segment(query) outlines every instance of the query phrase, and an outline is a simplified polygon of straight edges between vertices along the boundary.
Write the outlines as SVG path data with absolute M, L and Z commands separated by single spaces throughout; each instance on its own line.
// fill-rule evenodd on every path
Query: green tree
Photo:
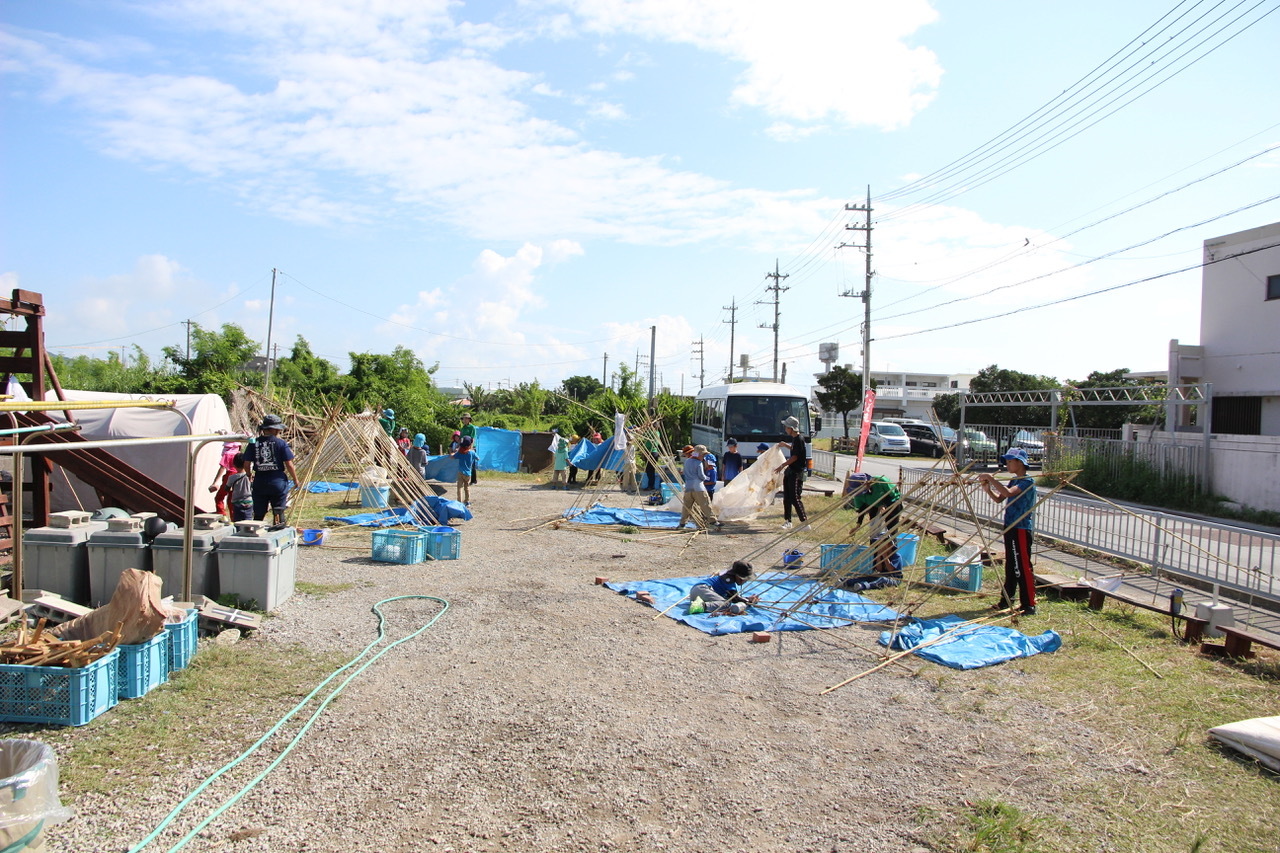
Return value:
M 1091 429 L 1120 429 L 1125 422 L 1140 423 L 1159 423 L 1163 418 L 1163 408 L 1158 405 L 1094 405 L 1070 407 L 1064 427 L 1075 427 Z M 1075 389 L 1139 387 L 1146 383 L 1139 380 L 1124 377 L 1129 368 L 1121 368 L 1106 372 L 1092 371 L 1085 380 L 1070 381 L 1066 384 Z
M 570 377 L 562 382 L 561 391 L 564 395 L 584 403 L 592 396 L 600 391 L 604 390 L 604 386 L 592 376 L 579 375 Z
M 959 427 L 960 417 L 959 393 L 952 392 L 935 396 L 932 405 L 933 410 L 940 422 L 948 425 L 954 429 Z
M 835 366 L 826 374 L 818 379 L 818 383 L 822 390 L 817 391 L 815 395 L 820 405 L 827 411 L 840 414 L 842 418 L 845 440 L 849 438 L 848 413 L 858 410 L 863 400 L 861 375 L 841 366 Z M 873 390 L 876 384 L 873 379 L 872 384 Z
M 549 394 L 536 380 L 531 383 L 520 383 L 513 391 L 513 407 L 516 412 L 532 419 L 536 419 L 541 416 L 546 405 Z
M 1059 388 L 1059 382 L 1053 377 L 1039 376 L 1001 368 L 994 364 L 981 370 L 970 383 L 970 392 L 977 393 L 1046 390 Z M 969 409 L 965 422 L 1002 426 L 1049 426 L 1051 411 L 1049 406 L 1002 406 Z
M 118 352 L 112 351 L 103 359 L 82 355 L 70 358 L 55 353 L 50 356 L 54 370 L 63 388 L 111 393 L 137 393 L 168 392 L 172 390 L 173 378 L 163 372 L 151 363 L 149 356 L 138 345 L 133 345 L 131 355 L 125 363 Z
M 193 323 L 191 327 L 191 355 L 187 356 L 185 350 L 177 346 L 164 347 L 163 352 L 166 359 L 175 365 L 179 388 L 175 389 L 188 393 L 214 393 L 226 398 L 238 384 L 257 384 L 261 377 L 246 367 L 251 359 L 259 353 L 260 345 L 248 337 L 241 327 L 235 324 L 224 324 L 220 330 L 210 330 Z
M 318 397 L 329 397 L 341 394 L 344 389 L 344 383 L 336 365 L 315 355 L 305 338 L 298 336 L 289 356 L 278 360 L 273 377 L 274 383 L 293 392 L 296 397 L 304 401 Z

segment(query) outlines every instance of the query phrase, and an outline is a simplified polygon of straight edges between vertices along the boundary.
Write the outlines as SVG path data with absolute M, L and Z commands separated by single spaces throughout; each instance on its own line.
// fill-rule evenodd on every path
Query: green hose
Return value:
M 424 595 L 404 595 L 382 600 L 373 605 L 372 610 L 378 617 L 378 633 L 376 638 L 357 655 L 322 681 L 290 711 L 241 754 L 208 777 L 167 815 L 150 834 L 127 852 L 138 853 L 153 841 L 210 785 L 224 774 L 241 764 L 297 714 L 327 685 L 345 671 L 354 666 L 385 638 L 385 617 L 380 606 L 389 602 L 404 600 L 427 600 L 439 602 L 444 607 L 416 631 L 386 646 L 363 662 L 326 696 L 310 717 L 275 759 L 263 770 L 182 837 L 167 853 L 173 853 L 186 845 L 206 826 L 226 811 L 260 782 L 290 753 L 328 706 L 354 679 L 391 649 L 418 636 L 429 628 L 449 610 L 449 601 L 437 597 Z

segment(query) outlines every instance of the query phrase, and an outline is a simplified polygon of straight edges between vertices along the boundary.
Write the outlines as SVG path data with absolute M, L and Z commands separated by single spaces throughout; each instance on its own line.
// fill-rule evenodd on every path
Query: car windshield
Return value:
M 966 438 L 975 441 L 982 441 L 984 442 L 989 441 L 988 437 L 982 431 L 974 430 L 966 430 L 965 433 Z
M 881 435 L 900 436 L 904 436 L 905 434 L 902 428 L 896 424 L 885 423 L 878 426 Z
M 1041 440 L 1039 436 L 1026 430 L 1020 430 L 1014 436 L 1015 440 L 1026 442 L 1041 443 Z
M 949 427 L 943 426 L 941 429 L 943 439 L 947 441 L 955 441 L 957 437 L 955 430 Z

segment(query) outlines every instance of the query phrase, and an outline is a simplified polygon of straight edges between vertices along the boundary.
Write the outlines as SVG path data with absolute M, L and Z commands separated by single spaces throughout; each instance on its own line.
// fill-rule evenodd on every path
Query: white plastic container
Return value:
M 192 534 L 191 595 L 202 595 L 215 599 L 220 593 L 216 546 L 220 541 L 234 532 L 235 528 L 214 514 L 195 516 Z M 184 531 L 179 529 L 158 535 L 153 541 L 151 547 L 153 571 L 162 578 L 162 592 L 179 600 L 188 600 L 183 595 L 183 563 Z
M 89 562 L 89 606 L 96 607 L 107 603 L 113 595 L 124 570 L 130 568 L 146 571 L 152 571 L 151 553 L 142 531 L 143 519 L 135 517 L 123 518 L 112 518 L 107 523 L 107 529 L 89 535 L 87 547 Z
M 1208 623 L 1204 632 L 1204 636 L 1216 638 L 1224 636 L 1218 628 L 1223 627 L 1234 627 L 1234 614 L 1233 609 L 1230 605 L 1207 602 L 1196 603 L 1195 612 L 1195 618 L 1204 620 Z
M 298 548 L 297 530 L 291 526 L 277 530 L 268 530 L 263 522 L 237 522 L 234 531 L 218 540 L 216 553 L 220 595 L 235 595 L 244 603 L 252 603 L 256 610 L 274 610 L 294 594 Z
M 22 532 L 24 587 L 32 589 L 43 589 L 80 604 L 86 604 L 90 597 L 88 539 L 94 533 L 108 529 L 106 521 L 87 521 L 87 514 L 82 514 L 85 520 L 76 519 L 70 524 L 62 523 L 52 515 L 50 526 L 35 528 Z

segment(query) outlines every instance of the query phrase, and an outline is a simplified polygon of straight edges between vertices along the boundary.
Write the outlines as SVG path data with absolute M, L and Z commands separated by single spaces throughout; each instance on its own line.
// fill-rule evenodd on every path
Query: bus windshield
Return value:
M 745 438 L 779 440 L 786 435 L 782 423 L 787 417 L 795 417 L 800 423 L 799 433 L 809 435 L 809 411 L 807 399 L 794 397 L 741 395 L 728 397 L 725 426 L 726 435 L 741 440 Z

